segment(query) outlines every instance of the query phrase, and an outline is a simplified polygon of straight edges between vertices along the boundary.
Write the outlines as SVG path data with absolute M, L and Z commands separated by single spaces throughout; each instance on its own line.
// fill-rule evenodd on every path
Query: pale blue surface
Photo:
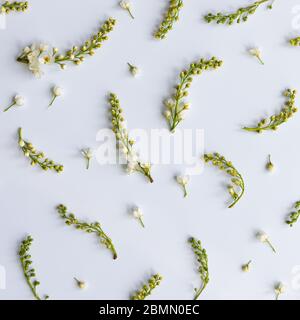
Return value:
M 152 299 L 189 299 L 193 297 L 193 287 L 199 285 L 199 277 L 195 268 L 195 259 L 186 241 L 190 235 L 200 238 L 208 252 L 211 281 L 201 299 L 273 299 L 273 284 L 280 280 L 288 285 L 287 294 L 281 298 L 298 299 L 300 290 L 292 286 L 294 266 L 300 265 L 300 223 L 291 229 L 283 223 L 293 204 L 300 196 L 299 181 L 300 175 L 299 114 L 277 132 L 259 136 L 240 131 L 242 125 L 251 124 L 261 116 L 267 116 L 280 109 L 283 102 L 280 92 L 287 87 L 300 89 L 300 49 L 289 47 L 287 38 L 300 34 L 291 26 L 295 15 L 291 10 L 300 4 L 295 0 L 276 1 L 272 12 L 261 9 L 246 24 L 230 27 L 209 25 L 202 22 L 202 15 L 211 10 L 231 10 L 249 1 L 186 1 L 180 20 L 164 41 L 156 41 L 151 36 L 160 19 L 165 8 L 163 1 L 133 0 L 134 22 L 118 5 L 118 0 L 52 1 L 30 0 L 31 10 L 26 14 L 13 14 L 8 17 L 8 28 L 0 33 L 1 44 L 0 59 L 0 104 L 4 108 L 16 92 L 27 98 L 26 107 L 0 115 L 0 215 L 0 262 L 7 270 L 7 290 L 0 290 L 0 299 L 32 299 L 31 294 L 23 278 L 17 255 L 18 244 L 28 232 L 36 239 L 31 251 L 41 286 L 38 291 L 48 293 L 52 299 L 125 299 L 153 272 L 160 272 L 165 279 L 153 295 Z M 178 169 L 174 166 L 158 166 L 152 169 L 156 182 L 150 186 L 139 176 L 125 177 L 119 167 L 98 165 L 93 161 L 90 171 L 86 171 L 78 150 L 85 146 L 97 147 L 96 136 L 97 130 L 108 126 L 106 95 L 112 90 L 120 97 L 130 128 L 165 128 L 165 120 L 161 117 L 162 101 L 176 82 L 179 71 L 197 57 L 215 55 L 225 61 L 221 70 L 196 79 L 190 91 L 191 107 L 182 128 L 205 128 L 205 146 L 207 151 L 219 151 L 232 161 L 244 176 L 247 190 L 244 197 L 233 210 L 226 209 L 227 194 L 223 187 L 228 178 L 211 168 L 191 181 L 189 199 L 183 200 L 181 191 L 172 178 Z M 15 62 L 15 58 L 23 47 L 35 41 L 47 42 L 63 50 L 86 39 L 110 15 L 118 20 L 117 27 L 101 50 L 79 67 L 72 66 L 65 72 L 54 69 L 38 81 L 21 65 Z M 65 204 L 81 218 L 91 221 L 100 220 L 114 242 L 119 254 L 119 260 L 113 261 L 109 252 L 98 246 L 95 238 L 67 227 L 55 212 L 55 206 L 61 202 Z M 67 169 L 63 175 L 42 172 L 36 168 L 31 168 L 18 149 L 16 135 L 18 126 L 24 127 L 24 135 L 52 158 L 63 163 Z M 54 83 L 65 88 L 65 97 L 58 99 L 52 110 L 47 110 L 50 88 Z M 253 237 L 258 229 L 266 230 L 278 251 L 277 256 Z M 146 229 L 142 229 L 128 214 L 128 207 L 135 204 L 144 210 Z M 261 46 L 266 66 L 262 66 L 245 51 L 250 46 Z M 142 68 L 142 75 L 137 79 L 131 78 L 126 65 L 128 61 Z M 277 170 L 272 176 L 263 168 L 270 152 Z M 73 280 L 74 276 L 89 282 L 89 288 L 83 292 L 76 288 Z M 240 265 L 253 259 L 253 268 L 249 274 L 240 273 Z

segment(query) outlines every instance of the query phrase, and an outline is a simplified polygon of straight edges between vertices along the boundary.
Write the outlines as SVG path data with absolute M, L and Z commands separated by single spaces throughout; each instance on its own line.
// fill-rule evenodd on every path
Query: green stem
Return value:
M 194 300 L 198 300 L 201 294 L 204 290 L 206 286 L 206 284 L 203 284 L 201 288 L 198 289 L 195 295 Z
M 270 247 L 275 254 L 276 252 L 276 251 L 274 247 L 269 240 L 266 240 L 266 242 Z
M 143 222 L 142 218 L 140 218 L 138 219 L 142 227 L 145 228 L 145 226 Z
M 266 64 L 264 62 L 258 54 L 257 56 L 256 56 L 260 63 L 263 65 Z
M 240 200 L 243 195 L 245 190 L 244 189 L 244 183 L 242 178 L 241 177 L 242 181 L 242 188 L 241 186 L 242 192 L 240 194 L 228 208 L 233 208 L 238 201 Z
M 54 95 L 48 107 L 51 107 L 56 99 L 57 97 L 58 96 Z
M 150 173 L 151 172 L 146 171 L 142 166 L 140 162 L 138 162 L 138 165 L 142 173 L 147 177 L 151 184 L 152 183 L 154 182 L 154 181 Z
M 131 17 L 132 19 L 136 19 L 135 18 L 132 13 L 130 9 L 128 9 L 130 8 L 126 9 Z
M 241 186 L 238 186 L 241 188 L 241 192 L 234 200 L 234 202 L 227 208 L 233 208 L 237 202 L 241 199 L 245 191 L 245 186 L 243 178 L 241 174 L 237 172 L 237 171 L 236 169 L 237 175 L 238 177 L 241 182 Z M 230 166 L 227 165 L 229 164 L 225 162 L 224 164 L 226 165 L 230 168 L 235 170 L 235 169 L 232 165 Z
M 6 112 L 14 106 L 16 105 L 16 102 L 14 102 L 6 108 L 3 112 Z
M 36 290 L 36 286 L 34 286 L 34 285 L 30 280 L 30 278 L 25 270 L 25 267 L 24 260 L 25 259 L 21 258 L 21 262 L 23 269 L 23 273 L 27 283 L 32 293 L 36 299 L 37 300 L 41 300 L 41 299 Z
M 256 128 L 252 127 L 254 128 L 250 127 L 243 127 L 243 131 L 244 130 L 252 132 L 256 132 L 260 130 L 260 128 Z
M 175 130 L 179 123 L 178 118 L 179 113 L 180 113 L 178 109 L 181 98 L 177 95 L 176 100 L 176 102 L 174 110 L 172 113 L 172 121 L 170 124 L 170 130 L 173 134 L 175 131 Z M 189 70 L 186 75 L 181 81 L 177 90 L 177 94 L 181 92 L 183 87 L 187 80 L 192 74 L 193 73 Z
M 186 198 L 188 194 L 187 191 L 186 185 L 183 185 L 184 195 L 185 199 Z

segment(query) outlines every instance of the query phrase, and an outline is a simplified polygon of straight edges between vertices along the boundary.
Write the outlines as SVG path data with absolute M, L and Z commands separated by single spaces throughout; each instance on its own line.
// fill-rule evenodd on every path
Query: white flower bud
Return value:
M 137 219 L 141 219 L 143 216 L 143 214 L 140 208 L 136 207 L 138 208 L 133 209 L 133 213 L 132 211 L 134 217 Z
M 170 110 L 166 110 L 164 113 L 164 115 L 167 120 L 171 119 L 172 114 Z
M 55 86 L 53 89 L 53 94 L 57 97 L 62 95 L 63 93 L 63 89 L 61 87 Z
M 121 3 L 119 3 L 121 7 L 122 8 L 126 10 L 130 9 L 131 7 L 131 3 L 129 1 L 125 0 L 121 1 L 119 2 Z
M 188 184 L 189 180 L 189 176 L 177 176 L 176 179 L 178 183 L 179 184 L 185 186 Z
M 264 243 L 268 241 L 269 239 L 267 234 L 263 232 L 259 232 L 258 234 L 257 232 L 257 238 L 260 242 Z
M 14 97 L 14 101 L 17 106 L 23 106 L 25 102 L 25 99 L 19 95 L 18 95 Z
M 44 44 L 40 44 L 39 46 L 39 50 L 42 52 L 49 50 L 48 49 L 48 45 Z

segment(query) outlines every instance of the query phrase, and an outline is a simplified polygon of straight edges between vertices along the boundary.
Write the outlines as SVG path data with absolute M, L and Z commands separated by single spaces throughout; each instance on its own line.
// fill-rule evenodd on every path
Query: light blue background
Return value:
M 288 87 L 300 89 L 300 49 L 290 47 L 286 40 L 300 33 L 293 25 L 298 19 L 292 10 L 300 6 L 300 2 L 294 0 L 276 1 L 271 12 L 262 8 L 245 24 L 230 27 L 210 25 L 203 22 L 202 16 L 209 11 L 235 9 L 252 1 L 187 1 L 173 30 L 164 41 L 156 41 L 151 37 L 166 7 L 163 1 L 133 0 L 134 21 L 119 7 L 117 0 L 53 1 L 30 0 L 30 11 L 25 14 L 10 14 L 7 19 L 7 30 L 0 30 L 0 102 L 2 109 L 9 104 L 14 94 L 19 93 L 27 98 L 26 107 L 0 114 L 0 217 L 0 262 L 7 270 L 7 290 L 0 290 L 0 299 L 32 299 L 31 293 L 24 280 L 17 256 L 19 242 L 29 233 L 36 239 L 31 250 L 40 283 L 39 293 L 48 293 L 52 299 L 126 299 L 155 271 L 165 276 L 162 285 L 151 295 L 152 299 L 192 299 L 194 286 L 200 285 L 194 257 L 186 240 L 192 235 L 201 239 L 208 253 L 211 280 L 201 299 L 274 299 L 273 285 L 279 280 L 287 284 L 287 292 L 282 298 L 297 299 L 300 293 L 297 283 L 297 274 L 292 274 L 300 264 L 300 224 L 291 229 L 283 223 L 294 202 L 300 199 L 300 149 L 299 144 L 300 114 L 276 131 L 259 136 L 241 131 L 241 126 L 254 123 L 259 117 L 270 115 L 279 110 L 283 103 L 281 92 Z M 161 115 L 163 99 L 169 95 L 180 71 L 196 58 L 214 55 L 224 60 L 224 65 L 218 72 L 208 73 L 196 79 L 191 87 L 189 100 L 192 106 L 181 128 L 205 129 L 205 147 L 207 151 L 218 151 L 233 161 L 245 178 L 246 194 L 234 209 L 226 209 L 228 195 L 224 187 L 227 177 L 212 168 L 207 168 L 202 175 L 192 178 L 189 198 L 184 200 L 180 189 L 172 179 L 178 168 L 172 165 L 153 167 L 155 183 L 149 186 L 138 174 L 127 178 L 117 166 L 100 166 L 93 161 L 90 171 L 86 171 L 78 150 L 86 146 L 97 147 L 96 136 L 98 130 L 109 126 L 106 97 L 108 91 L 116 92 L 121 100 L 130 128 L 165 128 L 165 121 Z M 116 17 L 118 24 L 101 50 L 79 67 L 71 66 L 64 72 L 52 67 L 40 81 L 14 60 L 24 47 L 36 41 L 49 43 L 64 50 L 87 39 L 108 16 Z M 90 221 L 99 220 L 116 245 L 120 259 L 113 261 L 109 252 L 97 244 L 96 238 L 66 227 L 54 209 L 60 203 L 64 203 L 81 218 Z M 62 162 L 67 170 L 61 175 L 41 172 L 38 168 L 31 168 L 17 146 L 16 132 L 19 126 L 24 127 L 24 135 L 54 160 Z M 266 230 L 278 252 L 277 256 L 254 238 L 256 230 Z M 145 213 L 145 230 L 127 213 L 131 205 L 139 205 Z M 55 84 L 64 87 L 65 94 L 49 111 L 50 89 Z M 260 46 L 266 65 L 262 66 L 246 52 L 250 46 Z M 141 76 L 135 80 L 128 72 L 127 61 L 137 65 L 143 70 Z M 277 171 L 271 175 L 264 168 L 269 152 Z M 87 282 L 89 286 L 85 292 L 77 289 L 73 280 L 74 276 Z M 250 274 L 243 274 L 239 267 L 250 259 L 254 260 Z

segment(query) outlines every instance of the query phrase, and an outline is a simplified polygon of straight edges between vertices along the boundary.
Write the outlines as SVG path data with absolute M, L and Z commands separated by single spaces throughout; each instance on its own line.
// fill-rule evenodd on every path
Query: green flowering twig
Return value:
M 30 252 L 29 252 L 33 239 L 30 235 L 27 238 L 22 241 L 20 246 L 19 253 L 19 257 L 22 267 L 23 271 L 26 281 L 32 292 L 36 300 L 41 300 L 41 298 L 37 292 L 37 288 L 40 284 L 40 282 L 35 279 L 36 277 L 36 273 L 34 268 L 32 268 L 32 262 Z M 49 298 L 46 294 L 45 299 Z
M 264 119 L 259 122 L 256 127 L 244 127 L 243 129 L 247 131 L 255 132 L 260 133 L 267 130 L 272 130 L 274 131 L 278 129 L 278 127 L 284 123 L 294 115 L 298 110 L 295 106 L 296 90 L 293 90 L 289 89 L 285 91 L 283 95 L 286 97 L 286 101 L 283 108 L 282 108 L 281 112 L 272 116 L 268 119 Z
M 209 282 L 208 258 L 206 251 L 202 246 L 201 241 L 198 240 L 194 238 L 189 239 L 189 241 L 191 245 L 193 250 L 199 264 L 198 272 L 199 272 L 202 283 L 200 288 L 199 289 L 195 289 L 195 295 L 194 300 L 197 300 L 206 287 Z
M 67 210 L 67 207 L 63 205 L 58 205 L 57 210 L 60 216 L 64 219 L 66 224 L 69 226 L 73 225 L 76 229 L 81 230 L 87 233 L 93 233 L 97 235 L 100 239 L 100 243 L 104 245 L 105 247 L 111 251 L 113 255 L 113 259 L 117 259 L 117 253 L 114 246 L 112 241 L 105 233 L 102 228 L 100 223 L 99 222 L 89 223 L 81 221 L 78 220 L 73 213 L 69 213 Z
M 22 128 L 18 128 L 18 143 L 25 156 L 31 160 L 31 166 L 33 166 L 37 165 L 42 169 L 45 171 L 49 170 L 53 170 L 59 173 L 63 172 L 64 168 L 63 165 L 57 164 L 56 164 L 51 160 L 45 157 L 44 153 L 42 152 L 37 151 L 31 143 L 23 139 L 23 132 Z
M 247 21 L 249 16 L 254 14 L 258 8 L 260 6 L 265 3 L 270 3 L 267 7 L 268 9 L 272 9 L 272 5 L 275 0 L 259 0 L 261 1 L 256 1 L 252 4 L 248 6 L 239 8 L 238 10 L 232 13 L 228 14 L 226 14 L 219 12 L 216 14 L 208 13 L 204 18 L 207 23 L 215 22 L 218 24 L 224 24 L 231 25 L 235 22 L 239 23 L 241 22 L 245 22 Z
M 108 40 L 108 35 L 113 29 L 116 23 L 116 20 L 110 17 L 102 26 L 99 31 L 88 40 L 80 47 L 74 46 L 64 54 L 60 54 L 57 48 L 53 48 L 52 52 L 48 52 L 48 46 L 43 46 L 35 47 L 37 46 L 28 47 L 24 49 L 22 54 L 17 58 L 17 61 L 29 65 L 30 70 L 37 73 L 37 66 L 41 64 L 50 64 L 54 63 L 59 65 L 62 69 L 66 69 L 66 62 L 72 62 L 77 65 L 79 65 L 84 61 L 86 56 L 92 56 L 95 54 L 95 50 L 101 48 L 104 41 Z
M 143 163 L 139 160 L 135 151 L 133 147 L 135 141 L 129 138 L 128 132 L 124 125 L 123 109 L 122 111 L 119 100 L 115 94 L 111 93 L 109 97 L 109 102 L 111 106 L 112 126 L 112 130 L 115 134 L 118 145 L 119 150 L 121 150 L 126 160 L 127 164 L 127 171 L 129 174 L 135 172 L 141 173 L 148 179 L 150 183 L 153 183 L 153 179 L 151 175 L 151 165 L 147 163 Z
M 300 37 L 295 37 L 297 38 L 294 38 L 289 41 L 292 46 L 300 46 Z
M 0 13 L 9 14 L 7 13 L 14 12 L 23 12 L 27 10 L 28 8 L 28 2 L 16 2 L 18 1 L 12 2 L 7 1 L 1 5 L 0 8 Z
M 171 132 L 174 132 L 176 128 L 183 119 L 183 115 L 184 111 L 189 109 L 189 104 L 183 102 L 184 98 L 188 96 L 188 89 L 191 85 L 194 75 L 202 75 L 203 71 L 210 70 L 214 70 L 222 66 L 222 61 L 214 57 L 208 60 L 202 59 L 193 63 L 191 63 L 188 69 L 184 70 L 180 73 L 180 80 L 179 84 L 175 88 L 175 92 L 171 98 L 165 101 L 166 110 L 164 114 L 169 126 Z
M 297 201 L 294 206 L 294 209 L 297 211 L 292 212 L 289 216 L 289 217 L 286 221 L 287 224 L 291 227 L 297 222 L 300 216 L 300 201 Z
M 147 284 L 144 284 L 141 289 L 134 294 L 131 298 L 131 300 L 145 300 L 146 297 L 150 296 L 153 290 L 158 286 L 159 286 L 162 280 L 163 279 L 161 275 L 157 274 L 155 274 L 149 279 Z
M 242 176 L 233 165 L 231 161 L 227 161 L 224 157 L 217 153 L 213 153 L 215 154 L 206 154 L 204 155 L 204 159 L 206 163 L 210 162 L 215 166 L 221 170 L 226 172 L 226 173 L 232 177 L 231 179 L 231 183 L 233 183 L 228 186 L 228 191 L 233 201 L 229 208 L 231 208 L 240 200 L 243 195 L 245 191 L 245 186 L 244 181 Z
M 166 12 L 163 20 L 160 25 L 158 29 L 153 36 L 157 39 L 164 39 L 169 31 L 172 30 L 174 23 L 179 20 L 179 13 L 181 9 L 183 6 L 183 1 L 181 0 L 170 0 L 169 6 L 167 12 Z

